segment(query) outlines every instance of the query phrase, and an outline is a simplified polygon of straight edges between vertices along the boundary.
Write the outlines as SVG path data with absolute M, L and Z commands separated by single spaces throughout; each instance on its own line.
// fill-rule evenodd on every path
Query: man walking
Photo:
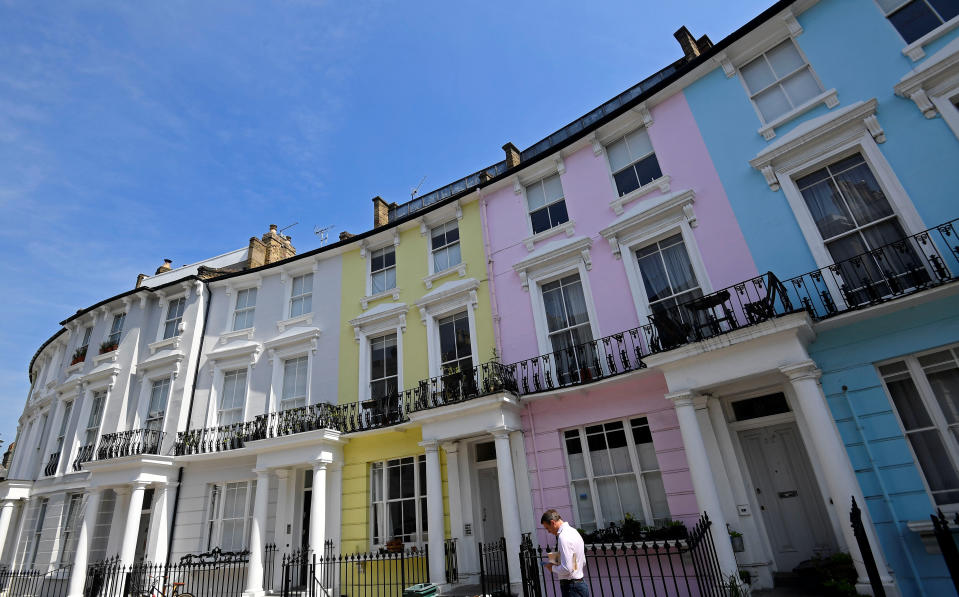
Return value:
M 558 562 L 543 564 L 546 569 L 557 576 L 560 581 L 560 585 L 562 597 L 589 597 L 588 587 L 584 579 L 585 559 L 584 542 L 577 530 L 563 520 L 555 509 L 549 509 L 542 514 L 541 523 L 547 532 L 557 537 Z

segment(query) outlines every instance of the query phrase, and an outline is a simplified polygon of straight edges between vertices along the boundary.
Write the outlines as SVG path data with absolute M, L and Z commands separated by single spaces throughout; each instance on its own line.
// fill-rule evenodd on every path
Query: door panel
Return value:
M 830 552 L 835 549 L 835 543 L 821 495 L 795 424 L 788 423 L 763 428 L 741 431 L 739 435 L 745 459 L 752 481 L 756 499 L 763 517 L 778 567 L 782 571 L 790 571 L 800 563 L 817 553 Z
M 483 531 L 482 539 L 485 544 L 499 539 L 504 536 L 497 468 L 480 468 L 477 473 L 480 497 L 480 523 Z

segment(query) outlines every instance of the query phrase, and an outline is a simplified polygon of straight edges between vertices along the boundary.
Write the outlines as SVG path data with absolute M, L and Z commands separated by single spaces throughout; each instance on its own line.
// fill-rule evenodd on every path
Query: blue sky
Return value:
M 772 0 L 641 2 L 332 2 L 297 0 L 270 3 L 237 1 L 49 2 L 0 0 L 0 239 L 5 250 L 0 269 L 7 290 L 0 294 L 0 431 L 0 440 L 12 441 L 28 389 L 27 366 L 34 352 L 72 312 L 133 287 L 138 272 L 150 273 L 167 257 L 178 266 L 241 247 L 273 223 L 288 229 L 299 252 L 317 247 L 316 225 L 357 232 L 371 227 L 373 195 L 402 203 L 424 175 L 423 193 L 502 159 L 501 145 L 512 140 L 521 150 L 682 55 L 671 33 L 682 25 L 718 41 L 770 5 Z

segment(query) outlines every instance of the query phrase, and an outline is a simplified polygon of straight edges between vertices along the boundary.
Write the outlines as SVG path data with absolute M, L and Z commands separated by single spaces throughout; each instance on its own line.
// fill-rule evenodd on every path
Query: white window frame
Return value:
M 286 357 L 281 360 L 279 368 L 281 371 L 280 391 L 278 397 L 277 410 L 282 411 L 305 407 L 311 405 L 310 398 L 311 372 L 310 370 L 312 362 L 309 356 L 304 354 Z M 306 368 L 305 372 L 304 389 L 305 393 L 301 396 L 297 395 L 290 398 L 294 401 L 303 400 L 304 404 L 300 406 L 289 406 L 285 407 L 283 404 L 284 398 L 283 398 L 287 385 L 287 379 L 285 374 L 287 369 L 287 365 L 294 361 L 298 362 L 303 362 Z M 298 364 L 296 370 L 300 369 Z M 294 376 L 294 384 L 296 377 L 298 376 Z
M 58 471 L 65 459 L 68 459 L 72 451 L 72 442 L 69 433 L 70 417 L 73 412 L 73 407 L 76 400 L 62 400 L 59 416 L 59 431 L 56 440 L 57 445 L 56 450 L 59 454 Z
M 184 294 L 172 297 L 161 302 L 162 308 L 158 337 L 158 341 L 167 340 L 180 336 L 185 328 L 183 320 L 187 307 L 187 296 Z M 183 309 L 178 317 L 170 318 L 171 309 L 173 304 L 183 300 Z M 179 320 L 175 327 L 173 335 L 166 336 L 166 329 L 169 323 Z
M 648 317 L 653 313 L 642 277 L 642 272 L 637 259 L 636 252 L 640 249 L 679 233 L 682 237 L 688 258 L 699 285 L 702 295 L 708 295 L 714 291 L 693 234 L 687 222 L 683 220 L 678 222 L 674 222 L 672 226 L 647 236 L 640 236 L 632 239 L 628 246 L 629 258 L 623 259 L 629 285 L 634 297 L 640 324 L 648 323 Z
M 293 319 L 306 316 L 313 313 L 313 299 L 315 288 L 316 277 L 315 272 L 304 272 L 290 275 L 290 290 L 286 308 L 287 319 Z M 293 316 L 293 304 L 295 300 L 304 300 L 308 295 L 310 302 L 310 309 Z M 307 287 L 304 281 L 304 290 L 309 288 L 309 292 L 303 292 L 297 296 L 293 294 L 296 280 L 305 278 L 309 276 L 311 284 Z
M 654 522 L 651 503 L 645 484 L 642 480 L 643 476 L 649 473 L 659 472 L 662 479 L 663 472 L 662 465 L 657 469 L 643 470 L 640 465 L 636 445 L 632 436 L 632 419 L 646 418 L 649 427 L 648 415 L 635 415 L 626 417 L 588 423 L 581 425 L 559 430 L 570 493 L 571 503 L 574 509 L 574 514 L 578 517 L 577 497 L 572 478 L 569 456 L 566 444 L 566 432 L 574 430 L 579 432 L 579 437 L 583 451 L 583 459 L 592 498 L 595 522 L 597 529 L 605 528 L 612 522 L 621 523 L 617 520 L 606 520 L 603 515 L 596 484 L 596 476 L 593 471 L 585 428 L 592 426 L 618 422 L 622 423 L 625 432 L 632 473 L 636 481 L 644 512 L 642 522 L 648 526 L 653 526 Z M 614 473 L 606 476 L 620 476 L 628 473 Z
M 399 354 L 399 336 L 395 332 L 387 330 L 384 334 L 370 336 L 367 340 L 369 351 L 368 355 L 370 366 L 368 374 L 368 384 L 367 393 L 371 400 L 373 397 L 372 386 L 375 382 L 387 380 L 394 376 L 387 376 L 376 379 L 372 378 L 372 365 L 373 359 L 372 352 L 375 344 L 379 341 L 384 340 L 392 336 L 395 338 L 397 353 L 396 390 L 397 394 L 404 389 L 399 382 L 400 377 L 399 372 L 400 363 Z M 379 398 L 389 397 L 388 393 Z
M 617 130 L 616 132 L 603 137 L 602 148 L 600 153 L 604 154 L 607 170 L 612 192 L 614 198 L 610 203 L 611 208 L 619 215 L 623 212 L 623 205 L 648 194 L 657 189 L 664 193 L 668 192 L 670 188 L 670 176 L 664 171 L 657 152 L 649 126 L 653 122 L 650 116 L 647 123 L 642 123 L 623 131 Z M 621 196 L 616 183 L 612 166 L 609 159 L 608 147 L 625 139 L 629 135 L 641 129 L 645 129 L 653 149 L 652 153 L 631 163 L 629 167 L 651 155 L 655 156 L 661 172 L 661 176 Z
M 57 561 L 61 566 L 71 560 L 76 552 L 77 545 L 70 545 L 78 533 L 80 520 L 80 510 L 82 509 L 83 497 L 83 493 L 66 493 L 64 501 L 64 508 L 62 514 Z
M 438 295 L 426 295 L 414 303 L 419 308 L 421 321 L 426 328 L 427 340 L 427 356 L 430 378 L 442 375 L 439 327 L 438 320 L 466 310 L 468 316 L 472 354 L 475 367 L 481 363 L 482 359 L 478 352 L 476 313 L 478 298 L 479 282 L 472 278 L 455 282 L 448 291 Z
M 369 273 L 368 280 L 368 290 L 367 294 L 370 296 L 379 296 L 391 293 L 398 285 L 397 274 L 398 264 L 395 246 L 388 245 L 369 251 L 368 268 Z M 378 292 L 374 292 L 373 283 L 373 276 L 390 270 L 394 270 L 394 279 L 393 286 L 388 288 L 384 286 L 384 289 Z M 372 263 L 376 253 L 387 252 L 392 252 L 394 256 L 394 261 L 393 265 L 374 271 Z
M 109 389 L 105 387 L 101 389 L 94 389 L 88 390 L 87 394 L 88 398 L 86 408 L 81 412 L 81 416 L 85 415 L 84 419 L 85 423 L 83 439 L 85 445 L 96 445 L 100 437 L 107 399 L 109 394 Z M 95 414 L 94 406 L 96 402 L 96 398 L 98 394 L 102 395 L 100 410 L 95 426 L 91 425 L 93 419 Z M 92 444 L 86 443 L 90 432 L 92 429 L 96 429 Z
M 398 371 L 397 387 L 401 390 L 405 388 L 403 370 L 404 366 L 403 349 L 403 338 L 407 327 L 406 316 L 409 307 L 403 303 L 398 303 L 378 313 L 359 316 L 348 323 L 354 328 L 354 336 L 359 348 L 358 384 L 357 401 L 361 403 L 371 398 L 371 384 L 370 339 L 393 333 L 397 335 Z
M 89 344 L 92 338 L 93 326 L 89 325 L 84 327 L 81 338 L 77 346 L 77 350 L 82 350 L 84 349 L 89 350 Z
M 895 416 L 904 440 L 907 445 L 915 467 L 918 472 L 931 503 L 945 512 L 959 512 L 959 501 L 949 504 L 936 504 L 935 500 L 925 474 L 912 446 L 900 414 L 887 385 L 885 377 L 878 369 L 882 366 L 905 361 L 909 373 L 935 429 L 939 434 L 955 473 L 959 476 L 959 443 L 950 431 L 924 371 L 918 360 L 922 356 L 950 349 L 955 355 L 959 349 L 959 344 L 953 344 L 885 360 L 875 363 L 876 374 L 880 380 L 891 409 Z
M 113 316 L 109 327 L 106 331 L 106 335 L 104 339 L 104 343 L 116 344 L 118 346 L 123 333 L 127 312 L 125 311 L 120 311 L 112 314 Z M 115 342 L 111 339 L 115 336 L 116 338 Z M 119 321 L 119 326 L 117 330 L 117 323 L 118 323 Z
M 428 269 L 429 275 L 444 273 L 460 268 L 464 263 L 463 248 L 460 223 L 458 218 L 452 218 L 436 225 L 430 228 L 427 235 L 427 246 L 429 255 L 428 260 Z M 446 251 L 455 244 L 460 246 L 460 260 L 457 264 L 448 265 L 444 270 L 435 270 L 434 254 L 438 251 Z M 457 240 L 453 243 L 448 243 L 444 245 L 439 249 L 433 249 L 432 244 L 434 232 L 439 229 L 450 225 L 454 224 L 458 232 Z
M 939 39 L 955 29 L 959 27 L 959 15 L 947 20 L 945 20 L 936 27 L 912 42 L 907 42 L 907 44 L 902 50 L 902 54 L 908 57 L 914 62 L 918 61 L 925 56 L 924 46 L 928 45 Z M 890 15 L 903 9 L 908 2 L 905 3 L 898 8 L 891 11 L 886 11 L 877 1 L 875 4 L 892 29 L 905 41 L 901 33 L 889 19 Z M 943 18 L 936 13 L 936 17 Z M 924 2 L 924 0 L 918 0 L 917 1 Z M 935 13 L 934 7 L 931 7 Z
M 154 385 L 158 383 L 162 385 L 165 381 L 167 384 L 167 394 L 163 414 L 160 423 L 159 433 L 163 433 L 165 429 L 165 424 L 166 418 L 169 412 L 175 377 L 169 373 L 153 377 L 145 378 L 142 389 L 143 395 L 142 405 L 138 417 L 138 429 L 147 429 L 147 424 L 151 420 L 150 413 L 150 404 Z
M 388 504 L 392 501 L 401 501 L 414 498 L 416 505 L 416 538 L 412 545 L 423 547 L 427 541 L 427 517 L 423 517 L 421 500 L 428 499 L 426 493 L 420 493 L 420 487 L 426 488 L 425 480 L 420 479 L 421 462 L 425 464 L 425 454 L 399 457 L 380 461 L 371 462 L 368 469 L 370 488 L 368 495 L 370 510 L 369 540 L 371 550 L 376 551 L 385 547 L 392 536 L 387 536 L 385 529 L 389 527 L 387 520 Z M 413 498 L 401 498 L 394 500 L 388 499 L 389 484 L 388 463 L 402 460 L 412 458 L 414 462 L 414 480 L 415 494 Z M 382 467 L 382 485 L 381 489 L 382 501 L 374 501 L 372 493 L 373 475 L 373 468 L 378 465 Z M 374 522 L 373 510 L 380 508 L 379 519 L 384 525 L 384 530 L 374 531 Z M 374 532 L 378 532 L 385 541 L 381 543 L 374 543 Z M 404 549 L 408 548 L 411 544 L 404 542 Z
M 259 286 L 251 286 L 236 290 L 234 298 L 232 302 L 233 306 L 231 327 L 229 331 L 237 332 L 255 329 L 255 324 L 256 302 L 259 298 Z M 237 316 L 242 312 L 245 317 L 247 313 L 250 313 L 254 321 L 251 321 L 249 326 L 237 328 Z M 239 307 L 240 298 L 245 292 L 247 297 L 251 292 L 255 293 L 253 306 L 248 305 L 242 308 Z
M 522 195 L 529 238 L 537 240 L 550 237 L 560 232 L 568 232 L 575 224 L 569 212 L 569 208 L 566 202 L 567 194 L 562 179 L 562 173 L 553 168 L 552 170 L 529 181 L 522 184 Z M 528 188 L 536 184 L 544 186 L 544 198 L 545 196 L 545 188 L 544 181 L 554 176 L 557 177 L 563 190 L 563 197 L 559 200 L 548 203 L 536 210 L 547 209 L 549 206 L 557 203 L 562 200 L 566 206 L 567 214 L 567 221 L 562 223 L 557 224 L 539 232 L 534 231 L 532 223 L 532 211 L 529 204 L 528 193 Z
M 42 539 L 43 527 L 46 517 L 46 513 L 49 503 L 49 498 L 45 497 L 40 497 L 36 509 L 36 518 L 34 522 L 34 528 L 31 532 L 30 543 L 30 559 L 29 567 L 32 568 L 35 566 L 39 550 L 39 544 Z
M 246 406 L 249 393 L 249 386 L 250 372 L 249 367 L 238 367 L 234 368 L 225 369 L 218 375 L 219 389 L 217 393 L 215 405 L 216 409 L 216 426 L 225 425 L 222 421 L 222 417 L 225 410 L 232 411 L 239 410 L 239 418 L 233 423 L 241 423 L 246 420 Z M 227 376 L 232 375 L 238 375 L 242 373 L 244 382 L 243 389 L 243 396 L 240 406 L 228 409 L 223 408 L 222 401 L 225 394 L 225 389 Z
M 243 531 L 244 540 L 243 549 L 249 548 L 251 526 L 253 517 L 252 513 L 257 481 L 252 480 L 211 483 L 207 487 L 205 503 L 204 529 L 200 539 L 201 543 L 199 547 L 201 551 L 206 552 L 221 545 L 223 524 L 224 495 L 229 485 L 245 485 L 244 512 L 246 513 Z

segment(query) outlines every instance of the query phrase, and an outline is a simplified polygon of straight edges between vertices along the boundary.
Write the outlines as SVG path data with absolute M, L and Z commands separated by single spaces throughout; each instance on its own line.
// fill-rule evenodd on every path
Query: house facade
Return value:
M 948 1 L 783 0 L 716 44 L 683 28 L 675 34 L 684 56 L 523 151 L 507 142 L 503 161 L 400 205 L 375 197 L 373 228 L 301 255 L 273 228 L 241 250 L 137 280 L 137 288 L 77 312 L 34 356 L 13 461 L 0 489 L 0 564 L 15 570 L 33 569 L 63 584 L 71 597 L 83 594 L 88 564 L 115 556 L 121 564 L 177 561 L 214 550 L 242 554 L 244 596 L 280 592 L 286 563 L 317 554 L 402 554 L 436 584 L 470 583 L 489 575 L 483 546 L 504 546 L 503 582 L 519 593 L 525 579 L 518 555 L 527 541 L 547 542 L 537 516 L 551 507 L 597 542 L 627 525 L 654 530 L 710 518 L 718 577 L 771 588 L 802 563 L 841 552 L 850 553 L 860 592 L 880 583 L 888 594 L 940 594 L 952 584 L 933 543 L 928 515 L 959 505 L 959 446 L 954 435 L 959 372 L 959 253 L 955 228 L 959 146 L 959 17 Z M 384 558 L 341 567 L 369 580 L 388 570 Z

